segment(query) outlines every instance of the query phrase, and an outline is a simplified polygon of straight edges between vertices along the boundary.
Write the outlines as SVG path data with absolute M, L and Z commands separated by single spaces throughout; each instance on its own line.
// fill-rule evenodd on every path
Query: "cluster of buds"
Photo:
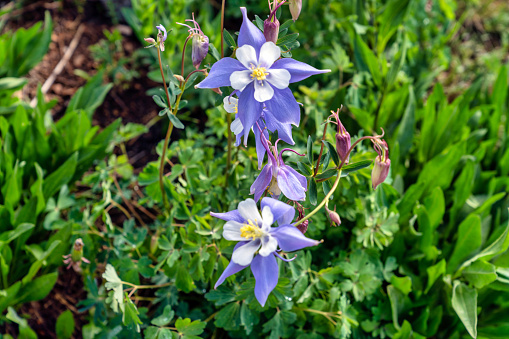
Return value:
M 389 152 L 387 144 L 384 140 L 378 139 L 372 139 L 375 149 L 378 154 L 375 160 L 374 165 L 371 176 L 373 189 L 376 189 L 378 185 L 384 182 L 388 175 L 390 167 L 391 162 L 389 158 Z
M 276 16 L 276 13 L 280 6 L 287 2 L 287 0 L 277 0 L 272 3 L 269 0 L 269 5 L 270 13 L 268 17 L 264 22 L 264 28 L 263 33 L 267 42 L 271 41 L 276 44 L 278 36 L 280 25 L 279 21 Z M 293 21 L 297 20 L 300 14 L 302 7 L 302 0 L 289 0 L 289 7 Z
M 79 272 L 81 271 L 81 262 L 84 262 L 88 264 L 91 262 L 83 256 L 83 250 L 84 244 L 82 239 L 78 238 L 75 242 L 72 249 L 71 253 L 67 255 L 63 255 L 64 261 L 63 259 L 63 263 L 68 265 L 67 268 L 68 269 L 72 266 L 74 270 L 74 271 Z
M 192 38 L 192 59 L 193 65 L 197 70 L 201 63 L 205 58 L 208 52 L 209 48 L 209 38 L 204 34 L 199 25 L 194 18 L 194 12 L 192 15 L 192 19 L 186 19 L 185 22 L 191 22 L 194 24 L 194 28 L 186 24 L 178 23 L 177 24 L 188 27 L 189 28 L 188 32 L 190 33 L 189 37 Z
M 164 26 L 163 25 L 159 25 L 155 27 L 158 29 L 157 40 L 154 39 L 149 37 L 144 39 L 146 41 L 151 44 L 148 46 L 145 47 L 147 48 L 153 47 L 157 47 L 162 51 L 164 51 L 164 43 L 167 37 L 167 32 Z

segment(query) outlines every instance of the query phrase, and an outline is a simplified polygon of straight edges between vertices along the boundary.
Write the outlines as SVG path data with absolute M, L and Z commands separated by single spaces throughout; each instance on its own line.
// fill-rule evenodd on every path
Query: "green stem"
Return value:
M 317 162 L 314 173 L 313 177 L 315 177 L 317 174 L 320 163 L 321 158 L 323 153 L 324 145 L 324 141 L 326 137 L 326 135 L 328 123 L 326 121 L 324 128 L 322 140 L 320 152 L 318 157 Z

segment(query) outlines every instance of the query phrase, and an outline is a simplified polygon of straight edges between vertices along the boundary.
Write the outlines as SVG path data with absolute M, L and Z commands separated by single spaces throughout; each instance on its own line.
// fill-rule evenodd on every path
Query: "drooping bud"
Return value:
M 350 135 L 346 129 L 343 125 L 339 118 L 339 113 L 341 109 L 340 107 L 336 112 L 331 111 L 332 115 L 336 120 L 337 128 L 337 132 L 335 136 L 336 140 L 336 150 L 341 161 L 346 157 L 344 164 L 348 164 L 349 160 L 349 155 L 348 151 L 350 150 L 351 146 L 351 139 Z
M 194 34 L 192 44 L 192 59 L 193 65 L 197 70 L 201 63 L 207 55 L 209 48 L 209 38 L 203 34 Z
M 304 208 L 300 203 L 296 202 L 294 202 L 299 213 L 297 220 L 298 221 L 304 218 L 305 217 Z M 309 223 L 309 219 L 308 219 L 296 226 L 301 232 L 303 234 L 305 234 L 308 228 Z
M 155 39 L 151 38 L 144 38 L 145 41 L 151 44 L 155 44 L 156 40 L 155 42 Z
M 341 225 L 341 221 L 340 217 L 336 211 L 335 212 L 335 208 L 334 211 L 329 210 L 327 205 L 326 204 L 325 208 L 329 218 L 331 222 L 331 226 L 339 226 Z
M 267 42 L 271 41 L 275 44 L 276 44 L 278 37 L 279 30 L 280 24 L 278 20 L 277 20 L 274 15 L 274 21 L 270 21 L 270 19 L 266 19 L 264 22 L 264 35 Z
M 295 21 L 297 20 L 300 14 L 302 7 L 302 0 L 291 0 L 289 4 L 290 11 L 292 16 L 292 20 Z
M 376 189 L 378 185 L 384 182 L 388 175 L 390 167 L 389 151 L 388 150 L 387 143 L 383 140 L 374 142 L 374 147 L 378 154 L 375 160 L 374 165 L 371 176 L 373 189 Z

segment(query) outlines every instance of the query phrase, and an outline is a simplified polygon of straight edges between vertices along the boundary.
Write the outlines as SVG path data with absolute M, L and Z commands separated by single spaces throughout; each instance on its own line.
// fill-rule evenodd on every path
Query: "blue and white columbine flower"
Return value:
M 262 212 L 260 216 L 255 200 L 249 199 L 239 203 L 238 209 L 225 213 L 210 213 L 215 217 L 227 221 L 223 228 L 223 237 L 228 240 L 239 242 L 235 247 L 229 264 L 215 284 L 215 288 L 222 284 L 226 278 L 250 266 L 256 281 L 255 286 L 255 295 L 260 304 L 264 306 L 270 293 L 277 285 L 279 271 L 276 257 L 286 261 L 277 253 L 279 249 L 288 252 L 299 250 L 303 248 L 318 245 L 318 241 L 307 238 L 295 227 L 290 224 L 295 216 L 295 208 L 280 201 L 270 198 L 263 198 L 261 202 Z M 279 227 L 271 227 L 274 221 L 278 222 Z
M 267 189 L 273 198 L 278 198 L 282 192 L 288 199 L 296 201 L 305 200 L 306 196 L 305 193 L 307 190 L 307 178 L 283 162 L 282 155 L 284 151 L 291 151 L 302 156 L 302 155 L 288 148 L 284 149 L 278 154 L 277 149 L 277 141 L 273 149 L 274 153 L 271 152 L 266 140 L 262 140 L 267 151 L 268 157 L 268 162 L 262 170 L 259 175 L 250 188 L 250 193 L 254 194 L 254 198 L 256 202 Z
M 300 81 L 312 75 L 328 72 L 331 70 L 319 70 L 307 64 L 288 58 L 280 59 L 281 50 L 272 42 L 267 42 L 262 32 L 248 19 L 246 9 L 242 7 L 243 21 L 239 34 L 238 41 L 239 48 L 235 51 L 238 60 L 231 58 L 223 58 L 213 65 L 207 78 L 197 85 L 198 88 L 215 88 L 229 86 L 240 91 L 238 107 L 240 120 L 244 130 L 244 144 L 247 145 L 247 138 L 250 130 L 260 117 L 264 108 L 271 112 L 271 117 L 265 117 L 267 125 L 277 124 L 266 120 L 273 119 L 282 124 L 293 124 L 298 126 L 300 122 L 300 108 L 288 86 L 291 83 Z

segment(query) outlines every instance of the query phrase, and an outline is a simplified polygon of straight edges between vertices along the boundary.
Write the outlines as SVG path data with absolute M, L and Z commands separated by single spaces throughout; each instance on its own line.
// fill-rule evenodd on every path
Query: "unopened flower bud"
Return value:
M 297 20 L 300 14 L 302 7 L 302 0 L 291 0 L 289 4 L 289 8 L 292 16 L 292 20 L 295 21 Z
M 374 165 L 371 176 L 373 189 L 376 189 L 378 185 L 379 185 L 384 182 L 388 175 L 390 167 L 390 159 L 388 159 L 388 158 L 384 160 L 381 156 L 377 156 Z
M 341 161 L 346 157 L 345 162 L 345 164 L 348 164 L 349 160 L 349 156 L 348 152 L 351 146 L 351 139 L 350 135 L 343 125 L 339 119 L 337 120 L 338 126 L 338 131 L 336 134 L 336 149 Z
M 193 65 L 197 70 L 201 63 L 207 55 L 209 48 L 209 38 L 201 32 L 198 34 L 194 34 L 192 42 L 192 59 Z
M 306 233 L 308 228 L 309 220 L 306 220 L 300 224 L 296 226 L 297 230 L 298 228 L 300 232 L 301 231 L 302 234 L 305 234 Z
M 269 21 L 271 20 L 267 19 L 264 21 L 264 32 L 263 32 L 267 42 L 272 41 L 275 45 L 278 39 L 278 36 L 280 24 L 278 20 L 274 17 L 274 21 Z
M 185 81 L 184 77 L 180 76 L 182 75 L 174 74 L 174 76 L 178 81 L 182 83 L 183 82 Z
M 152 235 L 150 245 L 150 253 L 154 255 L 158 248 L 158 244 L 159 236 L 157 234 L 153 234 L 155 235 Z
M 325 206 L 326 211 L 332 224 L 332 226 L 337 226 L 341 225 L 341 221 L 340 217 L 337 212 L 329 210 L 327 206 Z
M 378 185 L 384 182 L 388 175 L 390 167 L 391 162 L 389 158 L 389 153 L 387 144 L 384 140 L 374 142 L 374 146 L 376 151 L 377 151 L 378 155 L 375 160 L 374 165 L 371 176 L 373 189 L 376 189 Z
M 145 41 L 151 44 L 155 44 L 156 40 L 155 42 L 155 39 L 151 38 L 144 38 Z

